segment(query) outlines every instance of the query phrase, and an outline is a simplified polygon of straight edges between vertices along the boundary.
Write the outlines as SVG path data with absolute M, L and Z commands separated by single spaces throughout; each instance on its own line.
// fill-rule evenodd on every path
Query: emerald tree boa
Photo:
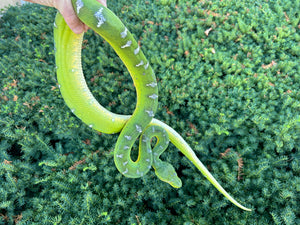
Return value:
M 57 77 L 61 93 L 66 103 L 73 113 L 91 128 L 101 132 L 111 134 L 120 132 L 114 151 L 114 161 L 117 168 L 124 176 L 131 178 L 137 178 L 143 176 L 153 167 L 158 178 L 176 188 L 180 188 L 182 184 L 173 166 L 169 163 L 162 161 L 159 157 L 166 149 L 170 141 L 190 160 L 211 183 L 228 199 L 237 206 L 245 210 L 251 211 L 240 204 L 230 196 L 214 178 L 197 157 L 193 151 L 181 136 L 174 130 L 164 123 L 154 118 L 158 104 L 158 89 L 155 74 L 148 61 L 130 32 L 114 13 L 96 1 L 92 0 L 72 0 L 73 7 L 81 21 L 86 24 L 106 40 L 112 47 L 124 63 L 130 73 L 136 89 L 137 97 L 137 103 L 133 115 L 122 115 L 113 113 L 101 106 L 91 93 L 86 83 L 81 66 L 81 50 L 83 34 L 76 34 L 72 32 L 65 22 L 60 13 L 57 14 L 54 25 L 55 54 L 57 70 Z M 139 153 L 137 161 L 133 161 L 130 155 L 131 149 L 136 139 L 139 139 Z M 151 139 L 156 136 L 156 143 L 152 149 L 151 145 Z

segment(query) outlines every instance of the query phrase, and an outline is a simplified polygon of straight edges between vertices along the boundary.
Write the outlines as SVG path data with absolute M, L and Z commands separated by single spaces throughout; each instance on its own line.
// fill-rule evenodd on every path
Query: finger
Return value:
M 107 5 L 106 0 L 96 0 L 104 6 L 107 7 Z
M 69 14 L 67 11 L 66 13 L 62 13 L 63 16 L 67 24 L 74 33 L 79 34 L 85 31 L 86 31 L 85 25 L 79 20 L 75 13 L 73 14 Z
M 64 18 L 67 24 L 74 33 L 79 34 L 85 31 L 86 31 L 85 25 L 80 21 L 75 12 L 72 6 L 73 5 L 69 3 L 71 2 L 65 1 L 60 1 L 60 3 L 57 7 L 60 12 Z
M 85 23 L 84 25 L 84 32 L 85 32 L 89 29 L 90 29 Z

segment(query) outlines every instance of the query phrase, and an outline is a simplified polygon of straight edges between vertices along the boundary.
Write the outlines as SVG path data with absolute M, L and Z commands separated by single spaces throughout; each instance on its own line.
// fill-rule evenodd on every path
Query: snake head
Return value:
M 169 163 L 164 162 L 160 162 L 158 167 L 157 165 L 153 168 L 155 169 L 155 173 L 159 179 L 169 184 L 173 187 L 175 188 L 179 188 L 182 186 L 182 182 L 180 178 L 178 177 L 176 172 L 173 166 Z

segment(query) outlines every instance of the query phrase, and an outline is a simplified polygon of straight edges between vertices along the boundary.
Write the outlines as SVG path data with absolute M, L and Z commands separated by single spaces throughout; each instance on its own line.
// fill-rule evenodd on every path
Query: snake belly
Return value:
M 125 176 L 135 178 L 145 175 L 149 170 L 152 165 L 158 178 L 176 188 L 182 187 L 181 181 L 178 177 L 172 165 L 166 162 L 161 161 L 159 157 L 165 150 L 170 140 L 199 170 L 224 196 L 237 206 L 250 212 L 251 210 L 241 205 L 227 193 L 206 168 L 197 157 L 195 153 L 180 135 L 173 129 L 164 123 L 154 118 L 158 103 L 158 92 L 156 79 L 153 71 L 133 36 L 115 14 L 95 0 L 72 0 L 73 6 L 79 18 L 100 35 L 111 45 L 124 63 L 130 73 L 136 88 L 137 96 L 137 104 L 133 115 L 123 115 L 112 113 L 99 104 L 90 91 L 85 81 L 81 65 L 81 46 L 83 34 L 76 34 L 72 32 L 65 22 L 60 13 L 57 14 L 54 25 L 54 40 L 56 48 L 55 54 L 57 70 L 57 78 L 61 93 L 67 105 L 75 115 L 90 127 L 98 131 L 105 133 L 116 133 L 121 132 L 116 145 L 114 153 L 114 159 L 117 169 Z M 139 154 L 138 158 L 134 163 L 131 159 L 130 152 L 135 141 L 139 136 Z M 154 136 L 157 140 L 155 146 L 151 148 L 151 140 Z

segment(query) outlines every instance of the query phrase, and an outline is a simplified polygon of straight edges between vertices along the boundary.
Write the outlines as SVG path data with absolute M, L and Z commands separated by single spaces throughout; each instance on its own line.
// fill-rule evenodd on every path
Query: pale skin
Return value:
M 72 6 L 71 0 L 25 0 L 25 1 L 38 4 L 56 8 L 61 13 L 65 20 L 67 24 L 74 33 L 79 34 L 88 30 L 88 26 L 81 22 L 77 16 Z M 106 1 L 107 0 L 94 0 L 105 6 L 107 6 Z

